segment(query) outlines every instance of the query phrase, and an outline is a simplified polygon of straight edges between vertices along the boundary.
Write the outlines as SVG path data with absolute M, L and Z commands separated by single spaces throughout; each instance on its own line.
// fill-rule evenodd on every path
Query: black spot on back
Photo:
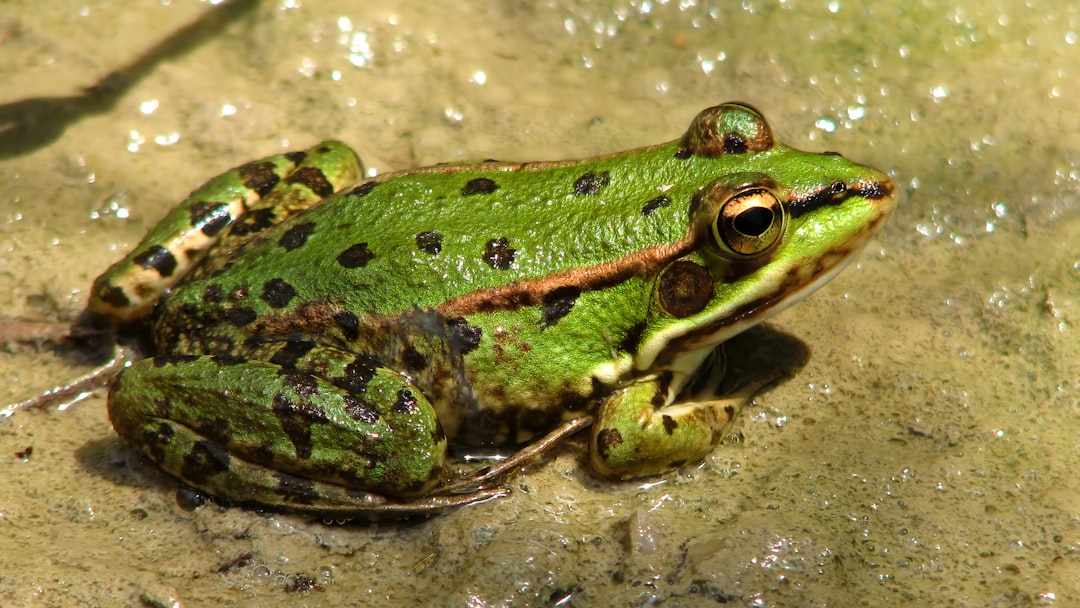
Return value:
M 662 415 L 662 423 L 665 430 L 668 435 L 672 435 L 678 427 L 678 422 L 668 415 Z
M 152 449 L 155 447 L 162 448 L 170 443 L 176 432 L 175 428 L 170 423 L 162 422 L 152 431 L 147 431 L 148 440 L 145 444 Z M 165 455 L 155 453 L 155 460 L 160 461 Z M 167 408 L 165 411 L 168 412 Z
M 482 194 L 490 194 L 499 189 L 499 185 L 494 181 L 488 178 L 475 178 L 467 182 L 463 187 L 461 191 L 462 195 L 466 196 Z
M 165 277 L 170 277 L 175 271 L 177 267 L 177 261 L 173 254 L 165 248 L 159 245 L 152 245 L 144 251 L 133 258 L 133 262 L 145 269 L 157 271 L 160 276 Z
M 296 225 L 287 230 L 282 236 L 279 241 L 279 245 L 287 251 L 291 251 L 303 246 L 306 242 L 309 236 L 313 233 L 315 226 L 314 222 L 304 222 Z
M 416 243 L 419 250 L 432 255 L 437 255 L 441 252 L 442 246 L 442 235 L 434 231 L 428 231 L 416 235 Z
M 209 440 L 219 445 L 226 446 L 232 442 L 233 434 L 230 426 L 228 422 L 222 418 L 214 417 L 198 416 L 191 424 L 191 428 L 199 435 L 209 438 Z
M 292 389 L 299 396 L 303 398 L 308 398 L 318 394 L 318 384 L 314 377 L 310 374 L 287 368 L 280 368 L 279 373 L 282 379 L 283 386 Z
M 213 303 L 218 303 L 222 301 L 222 288 L 220 284 L 208 284 L 204 290 L 204 294 L 203 296 L 205 301 Z
M 610 183 L 610 174 L 607 170 L 598 174 L 591 172 L 586 173 L 577 179 L 574 184 L 574 192 L 576 196 L 596 195 Z
M 655 408 L 660 408 L 666 403 L 667 399 L 667 390 L 659 386 L 652 396 L 650 400 L 651 405 Z
M 646 217 L 651 215 L 660 208 L 668 206 L 672 203 L 671 199 L 665 195 L 660 195 L 650 200 L 643 205 L 642 210 L 642 214 Z
M 338 263 L 343 267 L 349 269 L 353 269 L 363 267 L 375 257 L 369 248 L 367 242 L 361 242 L 353 245 L 341 253 L 337 258 Z
M 306 158 L 308 154 L 304 151 L 293 151 L 283 154 L 288 159 L 295 165 L 300 165 Z
M 508 239 L 504 237 L 487 241 L 482 259 L 493 268 L 504 270 L 509 269 L 512 265 L 517 250 L 510 247 Z
M 287 282 L 279 278 L 275 278 L 268 281 L 264 284 L 261 299 L 273 308 L 278 309 L 285 307 L 297 294 L 296 290 Z
M 200 308 L 191 303 L 182 303 L 177 310 L 177 317 L 194 317 L 196 318 L 201 316 L 201 312 Z

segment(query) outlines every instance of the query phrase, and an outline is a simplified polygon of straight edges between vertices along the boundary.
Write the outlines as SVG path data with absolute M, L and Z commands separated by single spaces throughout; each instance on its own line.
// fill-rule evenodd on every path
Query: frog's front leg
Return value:
M 362 167 L 354 152 L 339 141 L 326 141 L 305 151 L 275 155 L 237 167 L 211 180 L 193 192 L 152 228 L 134 250 L 98 277 L 92 288 L 87 308 L 89 312 L 114 324 L 122 324 L 140 319 L 152 309 L 161 295 L 201 263 L 210 249 L 224 237 L 236 239 L 238 230 L 234 227 L 239 219 L 240 233 L 246 233 L 278 223 L 296 211 L 309 207 L 342 187 L 355 181 L 362 172 Z
M 448 444 L 433 408 L 404 376 L 350 353 L 305 344 L 302 364 L 295 365 L 296 346 L 286 345 L 287 363 L 227 357 L 203 356 L 158 357 L 137 362 L 119 376 L 109 395 L 109 414 L 119 435 L 167 472 L 197 488 L 230 501 L 322 513 L 365 514 L 393 507 L 394 502 L 379 497 L 421 497 L 437 482 Z M 456 498 L 459 504 L 499 494 L 488 493 Z M 305 368 L 319 368 L 325 375 L 310 374 Z
M 667 405 L 670 372 L 662 372 L 617 390 L 605 398 L 597 413 L 590 437 L 590 456 L 593 469 L 602 475 L 624 479 L 661 473 L 705 457 L 727 433 L 742 407 L 763 384 L 757 383 L 736 395 L 702 401 L 675 402 Z

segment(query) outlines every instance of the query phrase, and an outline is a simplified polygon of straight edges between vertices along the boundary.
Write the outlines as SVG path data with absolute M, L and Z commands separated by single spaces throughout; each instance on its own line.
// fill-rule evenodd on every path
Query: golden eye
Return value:
M 785 211 L 781 202 L 771 191 L 761 188 L 752 188 L 737 193 L 724 203 L 716 217 L 713 227 L 713 235 L 717 243 L 721 248 L 741 256 L 755 256 L 771 249 L 779 240 L 783 233 L 786 221 Z

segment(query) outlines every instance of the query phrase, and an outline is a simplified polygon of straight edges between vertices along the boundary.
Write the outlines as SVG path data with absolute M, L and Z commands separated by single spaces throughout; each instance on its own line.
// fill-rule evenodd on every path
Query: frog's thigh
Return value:
M 208 251 L 224 237 L 228 241 L 242 241 L 252 234 L 275 224 L 297 210 L 308 207 L 358 178 L 363 172 L 359 160 L 353 151 L 340 142 L 326 141 L 303 152 L 279 154 L 240 166 L 214 178 L 193 192 L 163 218 L 125 258 L 112 266 L 95 281 L 87 308 L 92 312 L 120 324 L 146 315 L 162 294 L 200 264 Z
M 140 361 L 121 374 L 109 394 L 109 414 L 117 433 L 169 473 L 202 490 L 221 497 L 281 506 L 323 503 L 329 494 L 347 496 L 352 489 L 393 496 L 419 495 L 432 485 L 445 458 L 446 440 L 432 406 L 402 375 L 377 367 L 362 394 L 353 393 L 316 376 L 264 361 L 201 356 L 197 357 L 162 357 Z
M 663 472 L 705 457 L 719 441 L 730 427 L 738 410 L 729 400 L 677 403 L 657 408 L 653 403 L 666 397 L 666 387 L 653 381 L 635 384 L 617 391 L 605 399 L 599 410 L 591 432 L 590 451 L 592 467 L 600 474 L 624 479 Z

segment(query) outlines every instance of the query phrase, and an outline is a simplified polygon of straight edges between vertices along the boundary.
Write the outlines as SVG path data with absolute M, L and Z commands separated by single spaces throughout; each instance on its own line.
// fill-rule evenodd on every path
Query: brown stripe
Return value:
M 579 288 L 582 292 L 606 289 L 638 276 L 646 277 L 655 275 L 668 263 L 693 251 L 694 241 L 690 235 L 675 243 L 653 245 L 614 260 L 591 266 L 572 268 L 552 273 L 543 277 L 519 280 L 506 284 L 478 289 L 447 300 L 437 307 L 438 311 L 450 317 L 464 316 L 483 312 L 506 311 L 542 304 L 546 295 L 557 289 L 571 286 Z

